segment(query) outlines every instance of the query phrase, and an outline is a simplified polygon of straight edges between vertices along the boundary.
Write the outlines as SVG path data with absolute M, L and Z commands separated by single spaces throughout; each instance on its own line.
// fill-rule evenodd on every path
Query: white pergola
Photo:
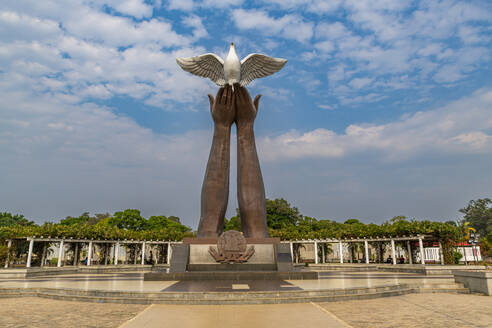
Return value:
M 166 264 L 168 264 L 172 254 L 171 244 L 182 243 L 177 241 L 141 240 L 103 240 L 83 239 L 63 238 L 41 237 L 25 237 L 21 238 L 9 239 L 7 245 L 9 249 L 12 247 L 12 240 L 27 240 L 29 243 L 27 258 L 26 263 L 26 267 L 31 267 L 34 242 L 43 242 L 43 251 L 41 263 L 43 267 L 47 249 L 47 244 L 52 243 L 58 243 L 59 247 L 58 252 L 58 260 L 57 267 L 61 267 L 63 265 L 64 253 L 64 245 L 68 243 L 75 243 L 75 248 L 74 253 L 75 259 L 73 265 L 77 265 L 79 254 L 79 244 L 88 244 L 87 259 L 87 266 L 91 265 L 93 253 L 93 245 L 95 244 L 113 247 L 112 256 L 114 265 L 118 265 L 118 257 L 120 245 L 136 244 L 141 246 L 141 265 L 145 265 L 145 250 L 148 245 L 167 245 L 167 249 Z M 104 265 L 107 265 L 109 257 L 109 253 L 106 248 Z M 9 258 L 7 258 L 4 268 L 9 268 Z
M 178 244 L 182 243 L 181 241 L 137 240 L 103 240 L 83 239 L 63 238 L 41 237 L 25 237 L 8 240 L 7 246 L 10 250 L 13 240 L 27 240 L 29 245 L 26 263 L 26 267 L 31 267 L 34 242 L 43 242 L 43 251 L 41 265 L 43 267 L 48 243 L 59 243 L 59 250 L 57 267 L 63 266 L 64 252 L 64 245 L 67 243 L 75 243 L 75 249 L 74 254 L 76 259 L 73 265 L 77 265 L 79 244 L 88 244 L 87 265 L 91 265 L 94 244 L 104 244 L 113 247 L 112 256 L 114 265 L 118 265 L 118 257 L 120 245 L 135 244 L 141 245 L 141 265 L 145 264 L 145 250 L 148 245 L 167 245 L 166 265 L 170 263 L 170 259 L 172 255 L 172 244 Z M 369 265 L 369 243 L 380 242 L 390 242 L 391 246 L 392 265 L 396 265 L 396 258 L 395 241 L 406 241 L 408 254 L 411 254 L 411 246 L 410 241 L 418 241 L 419 245 L 420 257 L 421 264 L 425 264 L 423 240 L 431 236 L 418 235 L 414 236 L 390 237 L 372 238 L 338 239 L 314 239 L 287 241 L 281 241 L 281 243 L 289 243 L 292 260 L 294 257 L 293 244 L 314 244 L 314 263 L 319 265 L 318 246 L 324 244 L 338 244 L 340 257 L 339 259 L 340 263 L 344 264 L 343 251 L 343 244 L 358 243 L 364 243 L 365 263 Z M 444 265 L 443 252 L 441 242 L 439 242 L 439 252 L 441 265 Z M 107 265 L 109 256 L 108 250 L 106 248 L 104 265 Z M 322 247 L 322 263 L 325 263 L 325 256 L 324 247 Z M 9 259 L 8 257 L 4 267 L 8 269 L 9 263 Z M 409 263 L 413 264 L 411 255 L 409 257 Z
M 369 238 L 333 239 L 313 239 L 289 241 L 282 241 L 282 243 L 289 243 L 292 259 L 294 259 L 293 244 L 314 244 L 314 260 L 315 264 L 319 264 L 318 245 L 327 243 L 332 244 L 338 244 L 340 257 L 339 259 L 340 263 L 344 264 L 343 253 L 343 244 L 358 243 L 364 243 L 365 264 L 369 264 L 369 243 L 378 242 L 390 242 L 391 246 L 392 265 L 396 265 L 396 258 L 395 241 L 406 241 L 407 247 L 407 251 L 409 255 L 409 264 L 413 264 L 413 260 L 411 254 L 411 241 L 418 241 L 419 245 L 420 257 L 421 264 L 425 265 L 423 240 L 431 237 L 424 235 L 416 235 L 414 236 L 391 237 Z M 444 260 L 441 242 L 439 242 L 439 247 L 440 261 L 441 265 L 444 265 Z M 322 249 L 322 262 L 325 263 L 325 257 L 324 246 Z

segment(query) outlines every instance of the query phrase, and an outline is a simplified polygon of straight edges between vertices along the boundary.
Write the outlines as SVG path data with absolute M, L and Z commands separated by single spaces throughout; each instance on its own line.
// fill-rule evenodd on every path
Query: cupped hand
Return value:
M 234 104 L 234 100 L 232 88 L 229 84 L 224 87 L 222 87 L 218 90 L 215 100 L 212 95 L 208 94 L 210 104 L 210 108 L 213 119 L 216 125 L 230 127 L 234 121 L 236 112 Z
M 252 101 L 248 91 L 245 87 L 242 87 L 238 84 L 234 86 L 235 88 L 235 93 L 234 91 L 236 110 L 236 123 L 240 128 L 240 126 L 253 124 L 254 121 L 257 114 L 259 102 L 261 95 L 257 95 L 253 101 Z

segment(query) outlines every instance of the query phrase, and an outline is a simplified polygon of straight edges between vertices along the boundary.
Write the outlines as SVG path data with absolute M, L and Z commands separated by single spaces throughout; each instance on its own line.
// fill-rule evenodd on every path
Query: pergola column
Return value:
M 64 255 L 64 242 L 62 239 L 60 242 L 59 249 L 58 260 L 57 267 L 61 267 L 62 265 L 62 259 Z
M 353 244 L 350 242 L 348 242 L 349 257 L 349 261 L 347 262 L 352 263 L 353 263 Z
M 315 264 L 318 264 L 319 260 L 318 259 L 318 244 L 316 240 L 314 243 L 314 256 Z
M 369 264 L 369 256 L 368 241 L 366 240 L 364 241 L 365 255 L 365 263 L 368 264 Z
M 141 261 L 141 265 L 144 265 L 145 263 L 145 256 L 146 246 L 146 242 L 143 242 L 142 245 L 142 250 Z
M 444 265 L 444 257 L 442 245 L 440 241 L 439 242 L 439 247 L 440 261 L 441 265 Z
M 407 249 L 409 264 L 413 264 L 412 253 L 411 248 L 411 244 L 409 240 L 407 242 Z
M 396 259 L 395 248 L 395 244 L 394 239 L 391 239 L 391 247 L 392 263 L 394 265 L 396 265 Z
M 291 242 L 289 242 L 290 246 L 290 250 L 292 262 L 294 262 L 294 256 L 293 247 L 293 243 Z
M 340 239 L 339 244 L 339 251 L 340 263 L 343 264 L 343 249 L 342 242 Z
M 9 264 L 10 249 L 11 249 L 12 244 L 12 240 L 8 240 L 7 246 L 8 250 L 7 258 L 5 263 L 4 268 L 8 268 Z
M 31 267 L 31 263 L 32 255 L 34 240 L 32 237 L 29 242 L 28 256 L 27 259 L 26 263 L 26 267 Z
M 167 243 L 167 264 L 170 264 L 171 256 L 172 256 L 172 252 L 171 243 Z
M 46 258 L 47 249 L 46 244 L 46 242 L 43 242 L 42 258 L 41 259 L 40 267 L 44 267 L 45 262 Z
M 425 265 L 424 252 L 423 242 L 422 238 L 419 238 L 419 246 L 420 250 L 421 264 L 424 265 Z
M 321 251 L 322 249 L 322 263 L 326 263 L 325 253 L 325 249 L 326 243 L 322 243 L 321 246 L 322 246 Z
M 75 243 L 75 247 L 74 256 L 73 266 L 77 266 L 78 265 L 79 255 L 79 243 L 77 243 L 79 242 Z
M 119 249 L 119 243 L 118 241 L 115 245 L 114 251 L 115 249 L 114 256 L 114 265 L 118 265 L 118 261 Z
M 87 266 L 90 266 L 91 265 L 92 255 L 93 242 L 91 241 L 89 242 L 88 251 L 87 262 Z

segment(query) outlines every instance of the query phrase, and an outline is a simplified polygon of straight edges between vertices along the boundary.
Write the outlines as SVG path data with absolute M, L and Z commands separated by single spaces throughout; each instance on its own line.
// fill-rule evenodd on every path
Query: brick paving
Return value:
M 438 328 L 492 327 L 492 297 L 488 296 L 438 293 L 439 294 L 415 294 L 386 298 L 325 303 L 317 303 L 354 328 L 371 327 L 384 328 L 388 327 L 409 328 L 431 327 Z
M 394 327 L 401 328 L 422 328 L 426 327 L 441 328 L 461 328 L 492 327 L 492 297 L 476 295 L 450 294 L 441 293 L 437 294 L 413 294 L 401 296 L 368 300 L 360 300 L 311 304 L 315 307 L 319 305 L 329 312 L 315 311 L 310 315 L 317 316 L 335 316 L 341 321 L 354 328 L 369 328 L 373 327 L 384 328 Z M 4 328 L 17 327 L 51 328 L 66 327 L 118 327 L 148 307 L 145 305 L 139 305 L 62 301 L 31 297 L 29 298 L 12 298 L 0 299 L 0 327 Z M 270 322 L 275 317 L 275 313 L 288 307 L 290 313 L 302 315 L 302 308 L 309 304 L 282 304 L 280 305 L 269 305 L 269 310 L 264 313 L 256 313 L 258 322 L 255 327 L 260 328 L 269 326 L 260 324 L 264 315 L 265 322 Z M 161 306 L 164 312 L 177 308 L 187 313 L 196 313 L 196 321 L 203 323 L 201 327 L 221 327 L 219 314 L 216 321 L 205 318 L 211 313 L 204 313 L 202 319 L 196 310 L 204 306 L 185 306 Z M 238 312 L 231 314 L 237 318 L 247 315 L 254 306 L 233 306 Z M 170 321 L 166 327 L 185 327 L 182 320 L 177 320 L 174 324 Z M 208 306 L 218 309 L 212 313 L 219 313 L 225 306 Z M 289 328 L 289 324 L 284 321 L 282 328 Z M 265 306 L 257 305 L 261 309 L 266 310 Z M 146 318 L 147 311 L 140 316 Z M 293 327 L 300 326 L 291 321 Z
M 36 328 L 58 328 L 75 327 L 86 328 L 93 327 L 104 328 L 117 327 L 126 321 L 132 318 L 147 307 L 147 305 L 138 305 L 82 302 L 63 301 L 32 297 L 24 298 L 10 298 L 0 299 L 0 327 L 5 328 L 19 328 L 23 327 Z

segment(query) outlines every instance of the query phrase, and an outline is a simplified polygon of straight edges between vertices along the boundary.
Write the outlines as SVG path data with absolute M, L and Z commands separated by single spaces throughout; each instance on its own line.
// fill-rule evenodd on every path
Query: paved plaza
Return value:
M 234 328 L 245 327 L 265 328 L 270 327 L 281 328 L 300 327 L 361 327 L 389 327 L 408 328 L 412 327 L 455 328 L 492 327 L 492 297 L 476 295 L 440 294 L 416 294 L 369 300 L 361 300 L 341 302 L 264 305 L 215 305 L 197 306 L 175 305 L 151 305 L 103 304 L 54 300 L 34 297 L 0 299 L 0 327 L 8 328 L 21 327 L 48 328 L 83 327 L 170 328 L 194 327 L 207 328 L 230 327 Z
M 122 327 L 127 328 L 230 327 L 234 328 L 251 327 L 259 328 L 266 327 L 278 328 L 301 327 L 376 327 L 380 328 L 391 327 L 405 328 L 416 327 L 450 328 L 457 327 L 492 327 L 492 298 L 475 294 L 457 294 L 431 288 L 441 285 L 445 287 L 456 283 L 451 275 L 424 275 L 415 273 L 330 271 L 320 273 L 319 280 L 222 281 L 144 281 L 142 272 L 127 272 L 107 274 L 68 274 L 56 276 L 10 279 L 0 278 L 0 290 L 4 291 L 0 300 L 0 327 Z M 178 294 L 181 298 L 190 293 L 227 295 L 265 293 L 279 294 L 283 291 L 303 291 L 311 293 L 323 290 L 346 290 L 356 288 L 377 288 L 381 286 L 396 286 L 406 284 L 431 286 L 423 293 L 368 299 L 339 298 L 324 303 L 319 298 L 298 303 L 276 304 L 176 305 L 160 304 L 147 305 L 107 303 L 105 298 L 95 298 L 88 302 L 78 301 L 85 298 L 84 292 L 98 291 L 110 293 L 126 293 L 124 302 L 132 302 L 143 293 L 160 294 Z M 43 297 L 8 295 L 5 290 L 48 289 Z M 65 299 L 62 294 L 80 290 L 81 295 L 75 294 Z M 54 290 L 62 290 L 61 294 L 50 295 Z
M 403 284 L 419 284 L 423 285 L 429 283 L 437 284 L 442 283 L 454 283 L 454 277 L 447 275 L 435 275 L 429 276 L 411 273 L 379 272 L 321 272 L 318 280 L 250 281 L 241 284 L 244 288 L 232 287 L 235 283 L 227 281 L 143 281 L 143 272 L 131 272 L 108 274 L 75 274 L 29 278 L 9 279 L 0 279 L 0 288 L 65 288 L 87 290 L 95 290 L 141 292 L 164 292 L 168 291 L 191 292 L 221 292 L 246 290 L 255 291 L 307 290 L 361 288 Z

